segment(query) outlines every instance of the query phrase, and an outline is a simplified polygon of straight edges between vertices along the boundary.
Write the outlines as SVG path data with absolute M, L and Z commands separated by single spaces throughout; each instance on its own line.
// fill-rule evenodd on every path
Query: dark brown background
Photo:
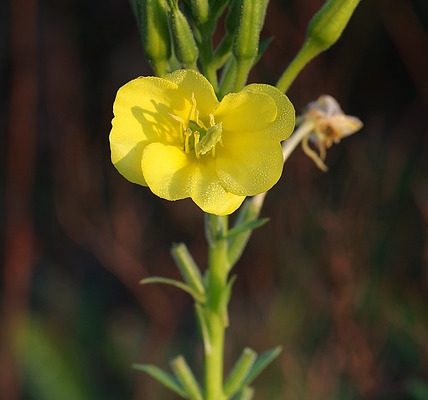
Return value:
M 112 114 L 111 107 L 117 88 L 134 77 L 151 73 L 143 55 L 130 7 L 125 0 L 66 0 L 58 1 L 14 0 L 0 3 L 0 217 L 1 295 L 0 399 L 65 400 L 169 399 L 173 397 L 156 383 L 130 369 L 131 362 L 153 362 L 163 366 L 181 350 L 193 365 L 200 366 L 201 352 L 189 297 L 165 287 L 139 287 L 138 281 L 149 274 L 177 276 L 168 252 L 171 242 L 185 241 L 203 266 L 205 248 L 201 212 L 190 202 L 169 203 L 122 179 L 109 162 L 108 136 Z M 228 332 L 227 363 L 231 363 L 246 344 L 259 351 L 280 344 L 285 348 L 279 360 L 256 383 L 258 399 L 275 400 L 428 399 L 428 183 L 427 179 L 428 157 L 428 2 L 424 0 L 363 0 L 339 43 L 308 66 L 288 92 L 298 111 L 324 92 L 335 96 L 349 114 L 358 116 L 365 122 L 364 130 L 332 149 L 328 155 L 329 174 L 321 173 L 300 150 L 293 154 L 280 183 L 269 194 L 263 214 L 272 221 L 254 234 L 246 254 L 236 268 L 238 279 L 231 305 L 232 325 Z M 276 38 L 249 80 L 274 83 L 302 43 L 307 22 L 323 1 L 319 0 L 271 0 L 264 35 Z

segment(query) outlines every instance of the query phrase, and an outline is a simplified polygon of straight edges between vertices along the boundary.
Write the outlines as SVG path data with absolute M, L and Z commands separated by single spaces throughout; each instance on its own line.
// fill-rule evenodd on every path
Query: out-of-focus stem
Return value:
M 284 141 L 282 147 L 284 160 L 284 164 L 286 162 L 292 153 L 305 137 L 307 135 L 312 131 L 314 126 L 313 122 L 306 121 L 299 126 L 299 127 L 288 140 Z M 265 192 L 255 196 L 250 200 L 252 207 L 253 213 L 256 213 L 255 216 L 258 216 L 260 212 L 264 202 L 267 192 Z
M 267 192 L 264 192 L 253 197 L 245 201 L 243 208 L 239 215 L 239 219 L 236 223 L 255 220 L 259 217 Z M 313 122 L 304 121 L 288 140 L 283 143 L 284 164 L 287 161 L 291 154 L 302 141 L 311 131 L 313 128 Z M 234 238 L 229 245 L 229 257 L 230 267 L 232 267 L 240 258 L 251 236 L 252 231 L 248 230 Z

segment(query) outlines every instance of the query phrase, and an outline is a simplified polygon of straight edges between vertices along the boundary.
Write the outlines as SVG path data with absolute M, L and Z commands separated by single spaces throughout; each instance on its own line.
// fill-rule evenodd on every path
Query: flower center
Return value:
M 192 106 L 187 120 L 174 116 L 172 116 L 180 122 L 180 132 L 182 144 L 182 149 L 188 154 L 194 152 L 197 159 L 211 152 L 212 156 L 215 157 L 215 150 L 218 143 L 222 144 L 222 123 L 216 123 L 213 114 L 209 114 L 209 127 L 206 126 L 202 120 L 200 120 L 195 97 L 192 92 Z

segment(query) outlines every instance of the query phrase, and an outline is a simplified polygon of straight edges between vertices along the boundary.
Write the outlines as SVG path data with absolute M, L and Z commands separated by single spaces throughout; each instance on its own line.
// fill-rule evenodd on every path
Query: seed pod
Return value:
M 325 50 L 334 44 L 338 40 L 352 15 L 360 0 L 327 0 L 323 6 L 314 16 L 308 25 L 307 34 L 307 40 L 312 41 L 314 45 L 318 47 L 320 52 Z

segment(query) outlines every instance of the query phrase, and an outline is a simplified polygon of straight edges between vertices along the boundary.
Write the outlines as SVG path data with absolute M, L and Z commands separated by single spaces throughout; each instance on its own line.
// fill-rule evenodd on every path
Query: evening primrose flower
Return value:
M 163 77 L 141 77 L 131 81 L 119 89 L 113 107 L 114 116 L 110 135 L 111 157 L 116 169 L 129 181 L 148 187 L 155 195 L 168 200 L 190 198 L 205 212 L 218 215 L 227 215 L 236 210 L 246 197 L 267 191 L 278 181 L 282 172 L 283 160 L 280 142 L 290 135 L 294 126 L 294 109 L 287 97 L 274 87 L 264 84 L 250 84 L 238 93 L 230 93 L 219 102 L 209 81 L 202 75 L 192 70 L 179 70 Z

